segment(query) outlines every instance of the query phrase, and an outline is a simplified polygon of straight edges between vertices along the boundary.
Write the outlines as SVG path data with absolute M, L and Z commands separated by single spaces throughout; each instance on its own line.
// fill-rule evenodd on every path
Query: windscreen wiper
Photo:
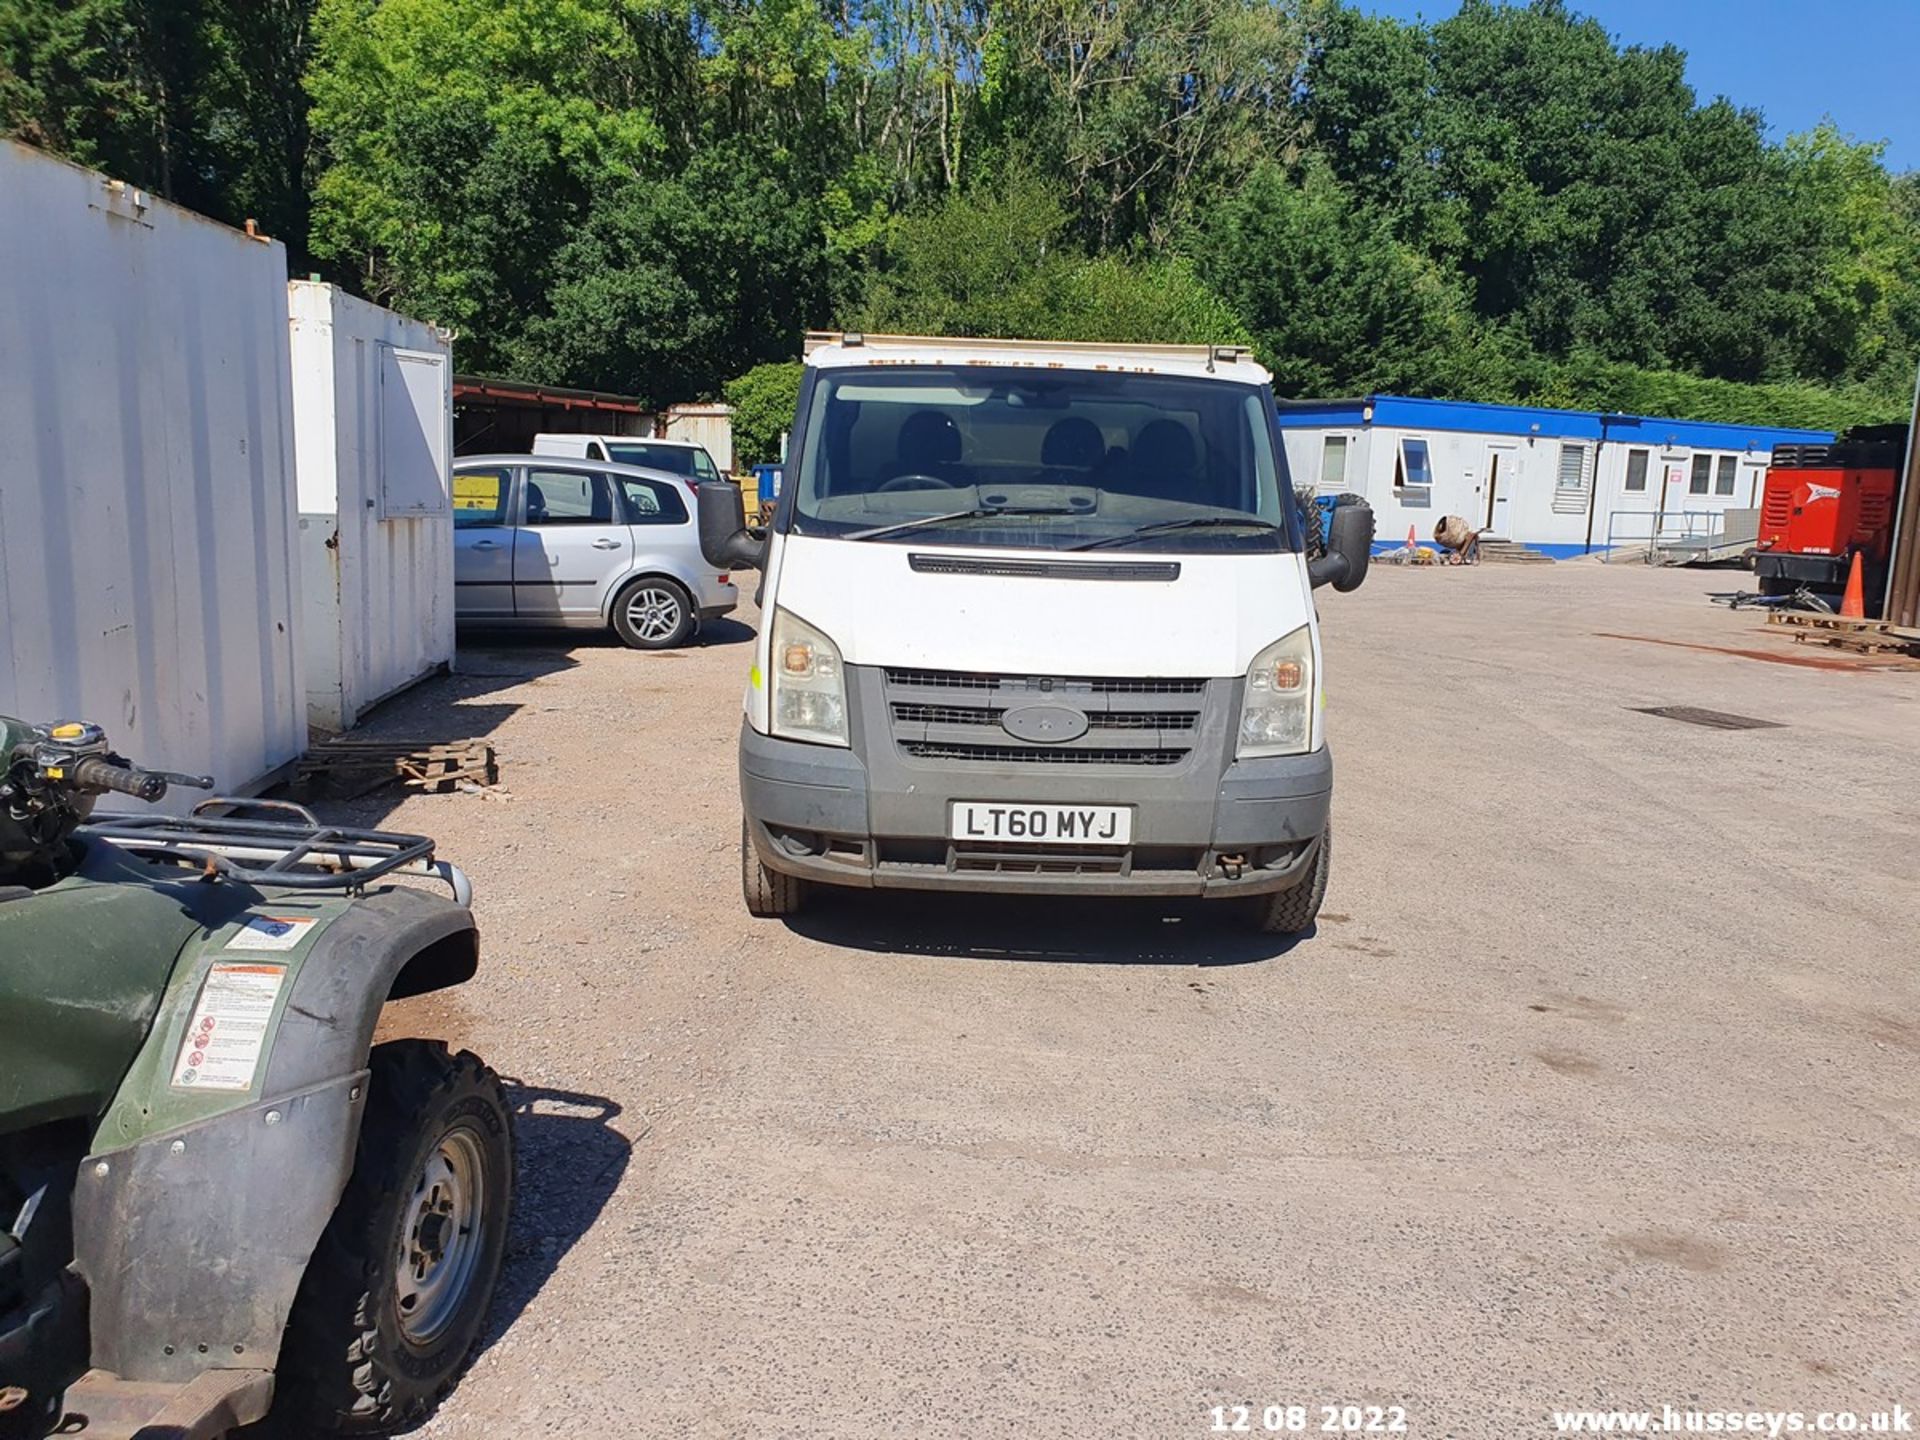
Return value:
M 1004 505 L 977 507 L 932 515 L 848 533 L 838 538 L 850 540 L 874 539 L 958 520 L 985 518 L 1000 515 L 1026 515 L 1085 514 L 1083 510 L 1067 506 L 1041 505 Z
M 1070 550 L 1086 550 L 1124 545 L 1163 534 L 1191 529 L 1227 527 L 1246 528 L 1281 534 L 1281 528 L 1255 517 L 1207 516 L 1153 523 L 1122 534 L 1099 538 L 1063 548 Z

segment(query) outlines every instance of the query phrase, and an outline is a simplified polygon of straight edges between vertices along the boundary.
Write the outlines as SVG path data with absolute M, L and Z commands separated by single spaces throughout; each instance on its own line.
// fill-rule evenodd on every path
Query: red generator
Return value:
M 1803 586 L 1817 593 L 1838 595 L 1844 591 L 1854 554 L 1861 555 L 1865 598 L 1870 612 L 1877 610 L 1884 589 L 1907 426 L 1856 427 L 1827 445 L 1784 445 L 1774 448 L 1764 487 L 1753 565 L 1763 594 L 1783 595 Z

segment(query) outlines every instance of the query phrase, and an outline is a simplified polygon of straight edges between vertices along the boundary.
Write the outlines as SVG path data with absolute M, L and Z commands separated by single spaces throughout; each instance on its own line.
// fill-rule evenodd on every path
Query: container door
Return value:
M 513 559 L 514 531 L 510 523 L 513 468 L 502 466 L 456 470 L 451 481 L 454 530 L 456 617 L 465 618 L 500 618 L 514 615 Z
M 526 470 L 524 520 L 515 537 L 513 581 L 517 616 L 571 622 L 598 619 L 610 591 L 630 571 L 633 552 L 633 539 L 615 500 L 612 483 L 604 472 L 583 467 L 531 466 Z

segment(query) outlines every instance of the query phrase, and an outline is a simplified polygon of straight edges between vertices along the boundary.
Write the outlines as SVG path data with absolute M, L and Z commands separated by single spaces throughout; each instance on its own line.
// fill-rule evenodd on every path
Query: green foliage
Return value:
M 1240 193 L 1224 203 L 1195 242 L 1201 274 L 1244 319 L 1281 395 L 1330 395 L 1379 390 L 1425 394 L 1448 389 L 1447 365 L 1467 331 L 1462 298 L 1444 275 L 1391 235 L 1372 211 L 1356 202 L 1321 170 L 1311 170 L 1302 186 L 1290 182 L 1275 166 L 1257 170 Z
M 665 146 L 653 98 L 672 77 L 653 69 L 679 34 L 683 65 L 692 63 L 683 21 L 614 0 L 319 0 L 313 65 L 308 73 L 312 126 L 326 161 L 315 191 L 313 249 L 356 269 L 367 293 L 452 327 L 462 335 L 461 362 L 473 368 L 496 369 L 525 344 L 529 322 L 551 315 L 559 257 L 582 233 L 597 198 L 617 195 Z M 562 378 L 552 369 L 533 378 Z
M 624 182 L 596 200 L 584 225 L 554 256 L 548 313 L 537 316 L 503 350 L 509 371 L 535 378 L 632 392 L 655 404 L 716 395 L 725 379 L 747 363 L 793 354 L 799 340 L 790 327 L 795 309 L 824 309 L 827 278 L 816 225 L 806 208 L 794 205 L 774 177 L 756 173 L 743 157 L 715 151 L 701 155 L 682 177 Z
M 1205 285 L 1187 262 L 1177 257 L 1131 258 L 1116 254 L 1087 257 L 1067 237 L 1071 218 L 1055 189 L 1023 167 L 1013 167 L 993 187 L 979 186 L 901 220 L 888 253 L 888 267 L 875 281 L 858 324 L 868 330 L 1015 338 L 1035 336 L 1079 341 L 1229 343 L 1248 340 L 1248 332 L 1234 311 Z
M 1242 340 L 1257 345 L 1285 394 L 1384 391 L 1834 425 L 1903 413 L 1920 357 L 1920 175 L 1889 176 L 1882 151 L 1828 125 L 1774 144 L 1756 111 L 1695 97 L 1676 48 L 1624 47 L 1562 0 L 1467 0 L 1438 24 L 1407 24 L 1324 0 L 614 0 L 0 0 L 0 127 L 236 223 L 251 216 L 373 297 L 454 328 L 461 367 L 640 394 L 655 404 L 710 395 L 792 359 L 810 325 L 1112 340 Z
M 252 217 L 304 258 L 307 223 L 305 168 L 308 136 L 300 76 L 307 57 L 307 24 L 312 0 L 0 0 L 0 130 L 115 175 L 237 226 Z
M 795 417 L 803 367 L 799 361 L 762 363 L 727 383 L 723 396 L 732 410 L 732 434 L 737 461 L 741 467 L 780 461 L 780 436 L 791 429 Z
M 993 7 L 987 31 L 986 78 L 978 97 L 981 128 L 999 150 L 1053 157 L 1078 239 L 1100 250 L 1147 240 L 1163 244 L 1182 222 L 1211 198 L 1229 191 L 1254 163 L 1295 143 L 1301 124 L 1290 94 L 1305 51 L 1304 6 L 1261 0 L 1111 0 L 1095 6 L 1080 0 L 1011 0 Z
M 1908 419 L 1907 398 L 1858 385 L 1827 387 L 1803 384 L 1744 384 L 1666 371 L 1651 371 L 1583 355 L 1538 371 L 1532 388 L 1516 396 L 1521 402 L 1745 424 L 1798 426 L 1839 431 L 1857 424 L 1892 423 Z

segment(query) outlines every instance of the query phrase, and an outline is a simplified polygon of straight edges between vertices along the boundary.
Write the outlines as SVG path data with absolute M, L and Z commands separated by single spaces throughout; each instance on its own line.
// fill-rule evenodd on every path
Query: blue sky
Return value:
M 1687 53 L 1688 79 L 1703 102 L 1723 93 L 1737 104 L 1764 112 L 1773 138 L 1810 128 L 1826 115 L 1857 140 L 1888 140 L 1887 164 L 1896 171 L 1920 167 L 1920 0 L 1570 0 L 1570 8 L 1597 19 L 1623 43 L 1649 45 L 1672 42 Z M 1362 9 L 1403 19 L 1441 20 L 1458 10 L 1457 0 L 1358 0 Z

